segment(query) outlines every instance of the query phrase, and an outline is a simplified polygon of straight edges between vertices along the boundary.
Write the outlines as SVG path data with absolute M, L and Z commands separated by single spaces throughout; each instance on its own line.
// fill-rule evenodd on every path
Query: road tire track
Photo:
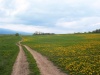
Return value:
M 43 56 L 39 53 L 33 50 L 29 47 L 25 45 L 24 45 L 26 49 L 30 52 L 36 61 L 38 67 L 41 73 L 41 75 L 68 75 L 62 72 L 55 66 L 53 64 L 51 61 L 47 60 L 47 58 Z
M 14 64 L 12 74 L 10 75 L 28 75 L 29 73 L 29 69 L 27 59 L 21 45 L 20 46 L 20 41 L 18 44 L 20 50 L 18 54 L 17 58 Z

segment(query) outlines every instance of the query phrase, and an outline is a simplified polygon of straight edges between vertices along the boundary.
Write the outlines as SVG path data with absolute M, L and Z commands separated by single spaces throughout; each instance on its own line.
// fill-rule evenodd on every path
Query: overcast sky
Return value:
M 8 29 L 18 31 L 29 32 L 34 33 L 36 31 L 46 32 L 63 33 L 83 32 L 87 31 L 91 31 L 100 28 L 100 0 L 0 0 L 0 28 Z

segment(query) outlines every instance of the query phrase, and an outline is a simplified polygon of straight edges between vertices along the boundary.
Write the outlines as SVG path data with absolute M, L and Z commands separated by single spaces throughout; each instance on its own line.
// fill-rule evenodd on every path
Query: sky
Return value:
M 33 33 L 36 31 L 38 31 L 48 33 L 67 33 L 82 32 L 86 32 L 94 30 L 100 28 L 100 0 L 0 0 L 0 28 L 13 30 L 16 31 L 20 31 L 24 32 Z

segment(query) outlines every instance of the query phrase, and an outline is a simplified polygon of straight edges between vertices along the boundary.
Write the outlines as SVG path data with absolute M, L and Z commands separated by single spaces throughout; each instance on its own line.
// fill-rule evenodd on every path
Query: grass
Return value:
M 27 57 L 27 62 L 28 60 L 30 73 L 29 75 L 40 75 L 40 72 L 38 68 L 35 60 L 32 55 L 31 55 L 29 51 L 27 51 L 27 50 L 24 46 L 23 49 Z
M 42 36 L 44 35 L 32 36 L 23 36 L 24 43 L 23 41 L 23 43 L 29 46 L 35 50 L 48 57 L 50 61 L 51 60 L 56 65 L 63 71 L 71 75 L 100 75 L 100 34 L 69 34 L 67 35 L 48 35 Z
M 17 37 L 13 35 L 1 35 L 0 38 L 0 75 L 11 75 L 13 65 L 16 59 L 17 55 L 19 51 L 19 49 L 16 45 L 16 44 L 20 39 L 20 37 Z

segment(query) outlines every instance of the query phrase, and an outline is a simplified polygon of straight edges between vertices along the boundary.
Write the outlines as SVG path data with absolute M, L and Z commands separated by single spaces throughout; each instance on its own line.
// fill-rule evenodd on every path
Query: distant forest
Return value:
M 97 29 L 91 32 L 92 33 L 100 33 L 100 29 Z
M 37 31 L 32 35 L 54 35 L 56 33 L 45 33 Z M 86 32 L 83 33 L 100 33 L 100 29 L 95 29 L 97 30 Z M 77 34 L 82 33 L 80 32 L 76 33 L 74 34 Z
M 46 33 L 37 31 L 32 35 L 54 35 L 56 33 Z
M 86 32 L 83 33 L 100 33 L 100 29 L 95 29 L 97 30 Z M 78 33 L 74 33 L 76 34 L 80 34 L 82 32 L 76 32 Z

